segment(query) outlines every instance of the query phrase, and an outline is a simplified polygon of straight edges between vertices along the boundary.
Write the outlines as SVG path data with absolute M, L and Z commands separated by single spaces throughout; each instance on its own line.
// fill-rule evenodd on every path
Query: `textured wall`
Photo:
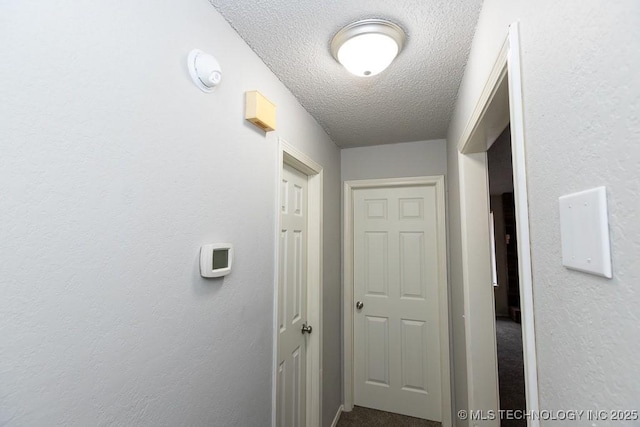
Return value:
M 0 158 L 0 319 L 0 425 L 52 426 L 127 425 L 269 426 L 271 418 L 272 335 L 277 138 L 282 136 L 325 167 L 324 260 L 324 401 L 325 425 L 329 424 L 340 402 L 340 276 L 339 150 L 313 119 L 207 1 L 63 2 L 3 2 L 0 8 L 0 121 L 2 154 Z M 203 94 L 191 83 L 186 67 L 186 55 L 194 47 L 216 54 L 224 71 L 222 85 L 212 94 Z M 197 271 L 200 244 L 230 240 L 236 249 L 233 273 L 222 280 L 203 280 Z M 266 136 L 243 120 L 244 91 L 258 89 L 278 105 L 278 131 Z
M 362 179 L 388 178 L 437 175 L 446 175 L 446 140 L 423 141 L 346 149 L 341 149 L 341 167 L 342 181 Z
M 638 289 L 639 281 L 640 225 L 638 197 L 640 190 L 640 151 L 637 144 L 640 133 L 640 73 L 640 2 L 629 0 L 614 3 L 602 1 L 537 2 L 485 0 L 449 131 L 449 174 L 457 168 L 456 144 L 473 109 L 511 23 L 520 20 L 523 79 L 524 114 L 531 229 L 536 334 L 541 409 L 637 409 L 640 392 L 640 343 L 638 336 L 640 293 Z M 614 277 L 609 280 L 565 269 L 561 264 L 558 203 L 558 196 L 600 185 L 607 185 Z M 463 300 L 455 299 L 454 313 L 459 315 Z M 460 400 L 457 407 L 464 408 L 465 402 Z
M 465 303 L 463 284 L 462 253 L 461 238 L 461 219 L 458 154 L 456 150 L 452 149 L 447 140 L 447 195 L 448 228 L 449 274 L 448 279 L 450 298 L 450 303 L 452 355 L 453 362 L 452 371 L 453 375 L 454 413 L 461 409 L 468 409 L 467 359 L 466 348 Z M 458 420 L 454 417 L 454 422 L 457 427 L 465 427 L 469 424 L 464 420 Z

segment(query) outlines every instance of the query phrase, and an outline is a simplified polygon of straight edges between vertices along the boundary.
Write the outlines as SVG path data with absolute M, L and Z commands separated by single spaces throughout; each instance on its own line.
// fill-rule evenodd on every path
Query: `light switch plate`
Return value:
M 568 268 L 605 277 L 611 278 L 612 274 L 606 191 L 606 187 L 599 187 L 559 197 L 561 236 L 563 265 Z

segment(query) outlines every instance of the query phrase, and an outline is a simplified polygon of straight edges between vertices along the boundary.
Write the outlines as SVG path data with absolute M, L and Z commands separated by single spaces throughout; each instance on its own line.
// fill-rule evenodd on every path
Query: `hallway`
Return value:
M 342 408 L 366 403 L 353 398 L 353 327 L 349 312 L 360 313 L 376 339 L 356 347 L 377 357 L 370 376 L 385 385 L 403 374 L 402 384 L 430 394 L 429 378 L 440 379 L 441 416 L 442 427 L 475 427 L 468 411 L 492 410 L 501 409 L 523 409 L 522 354 L 510 349 L 526 347 L 527 410 L 631 411 L 627 426 L 638 422 L 640 379 L 640 228 L 638 195 L 640 191 L 640 2 L 467 0 L 463 1 L 293 1 L 185 0 L 112 2 L 0 1 L 0 150 L 0 288 L 0 427 L 109 425 L 276 426 L 279 412 L 288 411 L 285 427 L 437 426 L 429 422 L 358 408 L 333 423 Z M 519 249 L 523 334 L 517 324 L 498 322 L 498 375 L 496 371 L 495 315 L 509 315 L 510 300 L 506 281 L 492 289 L 489 235 L 491 199 L 485 194 L 488 141 L 503 132 L 508 121 L 514 149 L 501 165 L 514 170 L 514 215 L 523 219 L 513 232 L 504 227 L 497 245 Z M 352 298 L 349 243 L 354 231 L 345 227 L 346 181 L 420 180 L 427 177 L 441 179 L 443 200 L 441 214 L 413 194 L 383 201 L 376 196 L 364 201 L 362 214 L 380 224 L 404 208 L 401 228 L 367 230 L 357 255 L 367 264 L 367 301 Z M 356 76 L 336 54 L 371 23 L 373 39 L 386 40 L 384 69 L 365 67 Z M 415 313 L 373 313 L 374 304 L 390 298 L 391 280 L 400 276 L 400 298 L 416 305 Z M 436 310 L 417 306 L 435 301 L 425 291 L 439 264 L 438 308 L 449 327 L 435 331 Z M 307 185 L 284 185 L 280 175 L 285 159 L 306 170 Z M 587 222 L 567 220 L 567 196 L 595 197 L 571 211 L 598 212 Z M 443 221 L 442 245 L 427 245 L 437 228 L 409 229 L 413 221 Z M 278 336 L 289 321 L 295 344 L 278 354 Z M 280 221 L 283 209 L 307 226 L 283 230 Z M 279 250 L 286 245 L 296 267 L 282 269 Z M 393 271 L 379 261 L 398 249 Z M 286 207 L 281 204 L 283 188 L 291 196 Z M 400 358 L 398 350 L 422 356 Z M 495 305 L 495 293 L 508 297 Z M 525 424 L 506 419 L 502 426 Z

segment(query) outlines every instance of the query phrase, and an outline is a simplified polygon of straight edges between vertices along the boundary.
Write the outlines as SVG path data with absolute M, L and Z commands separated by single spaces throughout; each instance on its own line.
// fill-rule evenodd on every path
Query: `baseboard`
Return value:
M 344 409 L 344 405 L 340 405 L 335 416 L 331 425 L 331 427 L 336 427 L 339 421 L 341 414 L 342 413 Z

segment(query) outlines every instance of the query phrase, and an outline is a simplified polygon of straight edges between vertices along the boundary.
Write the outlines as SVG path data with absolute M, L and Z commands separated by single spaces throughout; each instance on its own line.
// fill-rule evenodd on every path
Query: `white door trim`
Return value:
M 323 220 L 323 168 L 317 163 L 281 138 L 279 142 L 275 192 L 276 196 L 276 216 L 274 262 L 274 279 L 273 352 L 272 377 L 272 426 L 276 427 L 276 404 L 278 332 L 277 321 L 278 305 L 279 231 L 281 227 L 280 222 L 280 191 L 282 179 L 282 169 L 284 164 L 289 165 L 308 176 L 308 217 L 307 268 L 307 321 L 313 327 L 313 332 L 309 335 L 307 343 L 306 402 L 306 427 L 319 427 L 321 422 L 322 378 L 322 326 L 323 250 L 322 246 Z
M 441 354 L 440 358 L 442 374 L 442 426 L 450 427 L 452 422 L 450 371 L 448 297 L 446 247 L 446 226 L 444 176 L 433 176 L 423 177 L 361 180 L 344 181 L 344 188 L 344 280 L 343 310 L 344 382 L 344 411 L 352 411 L 354 402 L 353 387 L 353 331 L 354 303 L 353 276 L 354 272 L 353 233 L 353 191 L 358 189 L 402 187 L 411 186 L 435 186 L 438 205 L 437 209 L 438 251 L 441 257 L 438 261 L 439 269 L 439 290 Z
M 483 198 L 488 198 L 486 147 L 481 125 L 499 87 L 508 79 L 509 103 L 509 117 L 511 137 L 517 235 L 517 243 L 522 324 L 526 401 L 527 411 L 539 411 L 539 403 L 534 318 L 534 312 L 526 168 L 524 126 L 524 114 L 522 93 L 519 32 L 518 22 L 511 25 L 502 49 L 497 58 L 473 113 L 458 144 L 462 230 L 462 244 L 465 303 L 465 328 L 467 339 L 467 358 L 469 398 L 469 410 L 499 409 L 487 406 L 487 391 L 487 377 L 493 375 L 497 394 L 497 368 L 494 363 L 487 364 L 487 360 L 495 360 L 495 314 L 493 304 L 493 289 L 487 287 L 491 292 L 491 302 L 479 310 L 469 306 L 471 300 L 475 305 L 484 300 L 489 291 L 478 294 L 485 275 L 484 261 L 489 259 L 489 233 L 477 233 L 476 223 L 488 222 L 489 211 Z M 528 419 L 528 426 L 539 427 L 539 420 Z M 486 425 L 499 425 L 499 420 Z M 487 336 L 492 331 L 493 337 Z

